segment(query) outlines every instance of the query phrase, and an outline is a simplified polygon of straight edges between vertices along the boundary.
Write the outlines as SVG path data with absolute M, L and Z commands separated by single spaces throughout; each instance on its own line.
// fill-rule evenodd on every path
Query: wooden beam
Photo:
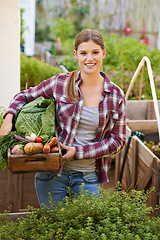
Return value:
M 127 126 L 131 129 L 136 130 L 134 131 L 147 132 L 158 132 L 157 120 L 127 120 Z
M 133 149 L 132 150 L 132 169 L 131 176 L 132 174 L 131 181 L 131 189 L 134 189 L 135 187 L 137 175 L 137 153 L 138 155 L 137 150 L 138 152 L 137 147 L 137 142 L 134 137 L 132 140 Z

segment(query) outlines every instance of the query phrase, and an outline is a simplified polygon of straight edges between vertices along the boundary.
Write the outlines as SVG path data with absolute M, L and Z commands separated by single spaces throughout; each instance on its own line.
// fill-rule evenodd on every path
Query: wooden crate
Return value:
M 154 187 L 156 191 L 149 195 L 148 204 L 153 207 L 160 204 L 160 159 L 140 140 L 137 136 L 133 136 L 130 144 L 125 165 L 122 181 L 122 189 L 128 192 L 132 189 L 141 190 L 147 190 Z M 156 142 L 159 141 L 157 122 L 155 118 L 154 107 L 152 101 L 134 100 L 135 101 L 127 101 L 127 143 L 131 133 L 131 130 L 138 131 L 144 133 L 146 137 L 144 138 L 148 141 L 152 141 Z M 115 161 L 115 183 L 120 179 L 120 175 L 125 152 L 126 148 L 124 148 L 121 152 L 115 155 L 116 160 Z M 160 211 L 155 211 L 154 215 L 159 215 Z M 160 102 L 158 101 L 159 106 L 160 106 Z
M 57 139 L 58 139 L 57 144 L 58 148 L 58 152 L 56 153 L 52 153 L 44 154 L 46 153 L 32 154 L 27 154 L 15 155 L 11 155 L 10 148 L 8 151 L 8 167 L 12 172 L 17 174 L 20 173 L 35 172 L 54 171 L 58 171 L 61 167 L 63 164 L 62 154 L 57 132 L 55 132 Z
M 29 155 L 28 154 L 16 155 L 11 155 L 9 150 L 8 157 L 8 167 L 12 172 L 13 173 L 18 173 L 33 172 L 52 171 L 58 171 L 62 165 L 62 155 L 59 153 L 53 153 L 43 154 L 45 153 Z

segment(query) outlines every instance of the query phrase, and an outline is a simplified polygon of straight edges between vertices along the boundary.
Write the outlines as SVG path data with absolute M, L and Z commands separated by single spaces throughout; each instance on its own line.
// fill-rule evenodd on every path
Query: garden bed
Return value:
M 150 196 L 148 200 L 148 204 L 153 207 L 160 204 L 160 159 L 146 146 L 142 140 L 140 140 L 135 134 L 132 138 L 130 143 L 126 161 L 123 174 L 122 181 L 122 188 L 128 192 L 132 189 L 141 190 L 147 190 L 153 187 L 156 189 Z M 127 101 L 127 143 L 131 134 L 132 130 L 140 132 L 145 134 L 145 140 L 148 142 L 153 140 L 156 144 L 159 140 L 157 122 L 154 111 L 153 101 L 141 100 Z M 115 181 L 119 181 L 126 148 L 124 148 L 121 152 L 116 155 L 115 177 Z M 158 215 L 160 212 L 156 210 L 155 214 Z M 158 101 L 158 105 L 160 106 L 160 101 Z

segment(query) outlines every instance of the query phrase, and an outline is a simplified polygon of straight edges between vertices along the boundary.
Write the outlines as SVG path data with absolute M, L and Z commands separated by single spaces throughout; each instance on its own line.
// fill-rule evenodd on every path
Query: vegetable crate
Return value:
M 31 154 L 12 155 L 9 148 L 8 153 L 8 167 L 12 172 L 13 173 L 17 173 L 34 172 L 53 171 L 58 171 L 61 167 L 63 164 L 62 155 L 60 146 L 58 141 L 58 147 L 59 151 L 56 153 L 47 153 Z
M 122 189 L 128 192 L 132 189 L 136 189 L 138 191 L 144 190 L 147 191 L 151 188 L 156 189 L 149 196 L 148 200 L 148 204 L 154 208 L 158 205 L 160 205 L 160 160 L 158 156 L 146 146 L 144 142 L 140 140 L 137 136 L 133 136 L 130 144 L 125 165 L 124 170 L 122 181 Z M 130 137 L 131 130 L 137 131 L 145 134 L 145 141 L 147 142 L 152 141 L 156 143 L 159 142 L 158 130 L 157 125 L 157 121 L 155 116 L 155 112 L 152 100 L 131 100 L 126 102 L 127 127 L 127 142 Z M 122 151 L 115 155 L 115 183 L 120 179 L 120 175 L 125 152 L 125 147 Z M 156 210 L 154 213 L 156 216 L 160 214 L 160 210 Z M 158 99 L 158 105 L 160 110 L 160 102 Z

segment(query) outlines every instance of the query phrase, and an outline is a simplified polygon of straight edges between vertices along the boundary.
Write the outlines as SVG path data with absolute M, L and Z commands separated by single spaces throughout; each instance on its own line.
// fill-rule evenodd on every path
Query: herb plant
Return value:
M 149 193 L 144 193 L 144 191 L 139 191 L 133 190 L 128 193 L 119 190 L 118 184 L 115 191 L 101 189 L 99 197 L 94 194 L 88 195 L 82 188 L 79 196 L 75 196 L 74 198 L 66 197 L 64 203 L 60 202 L 58 207 L 55 207 L 53 202 L 51 208 L 49 209 L 45 207 L 41 209 L 34 209 L 31 207 L 27 208 L 29 212 L 25 218 L 19 218 L 15 222 L 7 220 L 7 214 L 1 215 L 0 222 L 0 239 L 8 240 L 10 239 L 41 240 L 41 239 L 45 240 L 55 239 L 59 240 L 63 239 L 68 240 L 72 239 L 73 240 L 112 240 L 116 239 L 138 240 L 156 240 L 160 239 L 160 218 L 150 217 L 149 214 L 153 211 L 152 207 L 147 207 L 146 201 Z

